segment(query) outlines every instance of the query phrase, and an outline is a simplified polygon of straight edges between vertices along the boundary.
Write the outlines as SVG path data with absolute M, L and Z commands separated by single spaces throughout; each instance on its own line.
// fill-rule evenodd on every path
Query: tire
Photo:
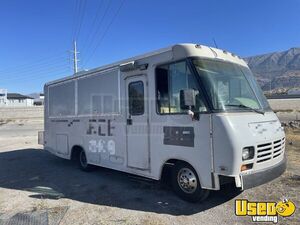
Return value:
M 200 202 L 205 200 L 209 195 L 209 190 L 203 189 L 202 190 L 201 185 L 197 174 L 194 168 L 188 164 L 183 162 L 179 162 L 175 164 L 175 165 L 172 172 L 172 186 L 175 193 L 181 198 L 186 201 L 193 202 Z
M 88 164 L 87 161 L 86 155 L 84 151 L 85 150 L 81 150 L 78 156 L 78 162 L 79 168 L 83 171 L 87 172 L 91 171 L 95 169 L 95 166 Z

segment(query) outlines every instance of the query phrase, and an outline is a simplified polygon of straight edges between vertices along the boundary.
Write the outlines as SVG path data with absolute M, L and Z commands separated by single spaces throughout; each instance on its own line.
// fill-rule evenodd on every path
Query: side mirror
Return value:
M 190 109 L 196 105 L 196 95 L 194 90 L 192 89 L 187 89 L 185 90 L 180 90 L 180 105 L 181 109 Z

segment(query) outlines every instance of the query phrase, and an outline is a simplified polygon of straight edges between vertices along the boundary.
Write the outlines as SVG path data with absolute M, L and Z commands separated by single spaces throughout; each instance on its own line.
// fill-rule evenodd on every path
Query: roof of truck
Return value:
M 170 46 L 171 47 L 164 48 L 154 51 L 141 55 L 126 59 L 110 64 L 99 67 L 89 70 L 81 71 L 73 75 L 68 76 L 63 78 L 48 82 L 44 85 L 49 85 L 80 77 L 100 71 L 114 68 L 129 62 L 136 61 L 167 52 L 173 52 L 173 59 L 175 60 L 186 57 L 201 57 L 215 59 L 222 60 L 238 64 L 243 66 L 247 66 L 247 63 L 243 59 L 236 55 L 225 50 L 215 48 L 197 44 L 193 44 L 187 43 L 189 44 L 178 44 Z

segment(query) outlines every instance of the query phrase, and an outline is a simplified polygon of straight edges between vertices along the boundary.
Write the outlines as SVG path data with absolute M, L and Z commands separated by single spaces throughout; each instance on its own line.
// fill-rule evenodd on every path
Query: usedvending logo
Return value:
M 239 199 L 235 200 L 235 215 L 240 217 L 243 216 L 249 216 L 251 217 L 253 222 L 269 222 L 278 223 L 278 218 L 279 216 L 284 217 L 288 217 L 293 215 L 296 209 L 295 205 L 291 200 L 285 199 L 276 203 L 277 202 L 251 202 L 247 200 L 243 199 Z

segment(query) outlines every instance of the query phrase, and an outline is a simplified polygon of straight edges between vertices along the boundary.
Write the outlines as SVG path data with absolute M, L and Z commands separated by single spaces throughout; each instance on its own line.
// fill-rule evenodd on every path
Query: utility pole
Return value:
M 71 52 L 73 52 L 73 56 L 74 66 L 73 65 L 74 69 L 73 67 L 74 71 L 74 73 L 75 75 L 78 71 L 78 60 L 79 62 L 77 55 L 79 52 L 77 52 L 77 47 L 75 39 L 74 41 L 74 51 Z

